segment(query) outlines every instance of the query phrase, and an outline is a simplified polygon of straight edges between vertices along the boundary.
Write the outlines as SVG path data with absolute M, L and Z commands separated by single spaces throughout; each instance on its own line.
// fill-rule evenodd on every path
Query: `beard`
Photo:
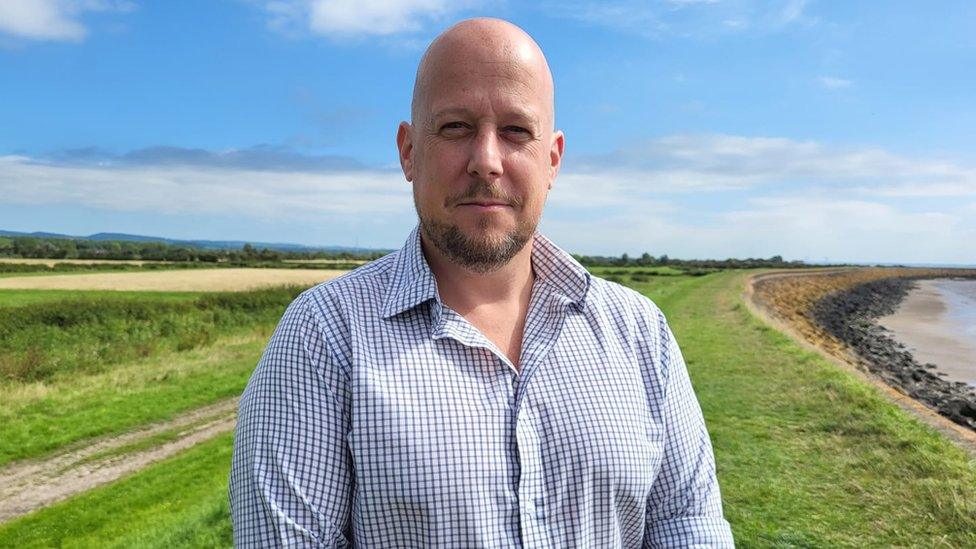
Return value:
M 539 220 L 519 220 L 515 228 L 499 237 L 493 237 L 490 231 L 492 221 L 487 215 L 478 222 L 478 235 L 473 237 L 468 236 L 456 225 L 446 223 L 425 214 L 415 201 L 421 229 L 429 241 L 452 262 L 471 271 L 482 274 L 493 272 L 508 263 L 525 245 L 534 234 Z M 465 200 L 483 198 L 505 200 L 517 209 L 522 207 L 522 200 L 518 198 L 510 199 L 487 184 L 480 182 L 473 182 L 464 192 L 445 201 L 446 206 L 457 204 Z

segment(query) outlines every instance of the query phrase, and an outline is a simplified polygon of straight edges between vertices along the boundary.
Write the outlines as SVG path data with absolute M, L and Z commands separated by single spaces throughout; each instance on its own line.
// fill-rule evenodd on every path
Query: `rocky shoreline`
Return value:
M 876 322 L 877 318 L 894 313 L 899 304 L 916 285 L 917 277 L 891 277 L 866 282 L 826 295 L 814 304 L 811 312 L 816 322 L 822 329 L 847 345 L 855 352 L 863 367 L 882 379 L 891 386 L 933 409 L 954 422 L 976 431 L 976 390 L 962 382 L 953 382 L 942 378 L 934 370 L 936 365 L 919 363 L 905 347 L 890 336 L 888 331 Z

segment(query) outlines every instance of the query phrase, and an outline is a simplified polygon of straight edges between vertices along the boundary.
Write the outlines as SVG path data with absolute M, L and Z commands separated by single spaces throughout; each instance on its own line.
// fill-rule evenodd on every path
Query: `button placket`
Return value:
M 545 527 L 541 520 L 544 514 L 541 508 L 538 504 L 542 502 L 542 472 L 540 440 L 538 433 L 534 425 L 535 414 L 527 403 L 523 401 L 521 408 L 517 411 L 516 428 L 516 440 L 518 447 L 520 467 L 518 494 L 523 539 L 537 540 L 546 538 Z

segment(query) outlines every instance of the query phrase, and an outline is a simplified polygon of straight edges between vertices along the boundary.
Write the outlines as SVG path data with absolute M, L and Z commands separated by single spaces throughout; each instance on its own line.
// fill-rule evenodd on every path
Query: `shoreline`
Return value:
M 813 305 L 812 315 L 821 328 L 847 345 L 867 369 L 891 386 L 940 413 L 955 423 L 976 431 L 976 389 L 965 382 L 943 378 L 932 362 L 922 362 L 902 343 L 893 337 L 894 333 L 880 324 L 879 319 L 891 317 L 910 293 L 918 288 L 924 277 L 907 277 L 902 276 L 881 279 L 854 285 L 849 288 L 826 295 Z M 933 315 L 941 314 L 939 305 L 920 304 L 922 314 Z
M 976 313 L 967 311 L 962 299 L 947 288 L 948 284 L 960 281 L 952 279 L 926 279 L 916 281 L 915 286 L 900 303 L 895 312 L 878 318 L 877 322 L 911 353 L 918 362 L 925 364 L 934 364 L 936 372 L 944 374 L 947 380 L 963 382 L 976 389 L 976 338 L 965 329 L 971 324 L 969 317 Z

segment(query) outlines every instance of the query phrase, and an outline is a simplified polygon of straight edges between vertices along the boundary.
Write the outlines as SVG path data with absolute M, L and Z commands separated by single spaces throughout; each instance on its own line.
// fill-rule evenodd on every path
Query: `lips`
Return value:
M 465 202 L 458 204 L 464 206 L 471 206 L 489 207 L 498 206 L 509 206 L 509 204 L 505 202 L 491 201 L 474 201 L 470 202 Z

